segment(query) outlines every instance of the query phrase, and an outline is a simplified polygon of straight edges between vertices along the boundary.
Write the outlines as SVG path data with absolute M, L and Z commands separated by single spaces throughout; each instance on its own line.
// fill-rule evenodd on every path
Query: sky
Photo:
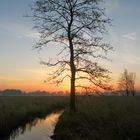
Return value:
M 45 83 L 44 82 L 45 78 L 46 80 L 47 73 L 51 70 L 43 66 L 39 63 L 41 57 L 47 58 L 55 56 L 56 50 L 50 48 L 39 52 L 33 49 L 33 45 L 35 44 L 38 39 L 38 32 L 33 28 L 34 24 L 31 18 L 24 17 L 24 15 L 31 14 L 31 11 L 29 6 L 34 0 L 0 0 L 0 89 L 13 88 L 19 89 L 27 91 L 41 90 L 52 91 L 65 91 L 69 90 L 69 81 L 64 83 L 59 87 Z M 106 0 L 105 6 L 106 8 L 106 15 L 112 19 L 112 27 L 109 28 L 108 33 L 105 37 L 106 41 L 110 43 L 114 47 L 114 51 L 109 54 L 110 61 L 106 64 L 108 68 L 112 71 L 111 78 L 112 76 L 112 82 L 115 86 L 117 82 L 120 75 L 124 70 L 126 68 L 130 72 L 136 72 L 136 88 L 140 90 L 140 38 L 140 17 L 139 19 L 140 11 L 140 0 Z

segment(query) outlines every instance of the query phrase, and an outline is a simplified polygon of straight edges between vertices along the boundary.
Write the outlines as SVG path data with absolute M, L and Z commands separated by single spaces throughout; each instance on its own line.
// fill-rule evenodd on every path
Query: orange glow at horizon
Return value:
M 6 84 L 1 84 L 0 87 L 1 90 L 8 89 L 18 89 L 29 92 L 32 91 L 39 91 L 37 90 L 43 91 L 54 92 L 63 91 L 67 91 L 69 90 L 69 86 L 65 85 L 60 85 L 59 87 L 55 85 L 43 83 L 39 83 L 39 82 L 37 83 L 28 84 L 20 83 Z
M 54 84 L 52 84 L 44 83 L 45 77 L 46 69 L 43 69 L 43 71 L 40 67 L 39 69 L 29 69 L 21 70 L 17 75 L 17 72 L 15 72 L 15 74 L 11 76 L 10 74 L 4 73 L 4 75 L 8 74 L 6 75 L 8 76 L 0 76 L 0 90 L 9 89 L 20 89 L 20 90 L 29 92 L 32 91 L 39 91 L 57 92 L 61 92 L 59 91 L 65 92 L 69 92 L 70 88 L 70 80 L 68 79 L 65 80 L 64 83 L 63 83 L 58 86 L 57 86 Z M 112 79 L 108 84 L 112 86 L 114 90 L 118 89 L 118 85 L 117 85 L 119 74 L 119 73 L 115 71 L 113 75 L 111 75 Z M 135 89 L 140 90 L 140 81 L 136 79 Z M 87 81 L 83 80 L 81 80 L 80 83 L 81 85 L 82 83 L 87 85 L 88 83 Z M 77 92 L 81 92 L 86 91 L 83 89 L 76 89 Z
M 1 83 L 0 86 L 0 90 L 9 89 L 20 89 L 20 90 L 29 92 L 32 91 L 40 91 L 38 90 L 42 91 L 55 92 L 61 92 L 59 91 L 65 92 L 69 92 L 70 87 L 68 82 L 60 84 L 61 85 L 57 86 L 54 84 L 49 84 L 41 82 L 33 81 L 35 82 L 29 83 L 21 82 L 15 83 L 17 82 L 13 83 Z M 110 83 L 110 86 L 111 84 L 114 90 L 117 90 L 118 87 L 117 83 L 112 83 L 114 82 Z M 135 85 L 135 89 L 138 90 L 140 90 L 140 83 L 137 82 Z M 81 92 L 86 90 L 80 89 L 75 90 L 78 92 Z

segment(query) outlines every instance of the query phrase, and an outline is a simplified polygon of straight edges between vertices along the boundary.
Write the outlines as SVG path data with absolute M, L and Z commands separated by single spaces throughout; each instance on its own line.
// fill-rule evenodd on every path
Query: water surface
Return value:
M 50 136 L 54 135 L 53 134 L 53 132 L 55 128 L 55 126 L 59 118 L 59 117 L 62 113 L 62 110 L 61 112 L 53 113 L 52 113 L 49 115 L 44 119 L 37 119 L 30 123 L 26 124 L 24 128 L 20 128 L 11 135 L 9 140 L 51 140 Z

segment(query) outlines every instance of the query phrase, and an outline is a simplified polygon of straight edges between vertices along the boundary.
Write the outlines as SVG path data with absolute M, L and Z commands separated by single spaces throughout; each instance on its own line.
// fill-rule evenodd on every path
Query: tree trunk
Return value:
M 70 110 L 71 112 L 75 112 L 76 111 L 75 98 L 75 69 L 74 71 L 72 67 L 71 70 L 72 70 L 71 73 L 71 86 L 70 93 L 71 91 L 70 96 Z
M 70 94 L 70 110 L 71 112 L 75 112 L 76 111 L 76 107 L 75 92 L 75 78 L 76 70 L 74 62 L 74 52 L 72 38 L 71 32 L 71 28 L 73 21 L 73 13 L 72 9 L 70 10 L 71 14 L 71 19 L 69 24 L 68 25 L 68 37 L 69 41 L 70 55 L 70 63 L 71 75 L 71 79 Z
M 74 62 L 74 53 L 72 41 L 70 38 L 70 55 L 71 53 L 70 57 L 70 61 L 71 75 L 71 85 L 70 89 L 71 87 L 70 92 L 70 110 L 71 112 L 75 112 L 76 110 L 76 105 L 75 101 L 76 103 L 75 98 L 75 76 L 76 70 Z
M 129 92 L 130 91 L 126 90 L 126 94 L 128 97 Z

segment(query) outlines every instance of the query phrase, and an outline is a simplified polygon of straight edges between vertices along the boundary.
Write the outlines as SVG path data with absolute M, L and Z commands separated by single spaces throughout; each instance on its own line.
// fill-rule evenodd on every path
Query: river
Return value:
M 60 116 L 63 112 L 64 111 L 59 111 L 61 112 L 52 113 L 48 115 L 47 115 L 45 119 L 37 119 L 30 123 L 26 124 L 24 128 L 22 127 L 21 129 L 20 127 L 14 132 L 12 134 L 9 139 L 10 140 L 51 140 L 50 136 L 52 136 L 57 122 L 58 121 Z

